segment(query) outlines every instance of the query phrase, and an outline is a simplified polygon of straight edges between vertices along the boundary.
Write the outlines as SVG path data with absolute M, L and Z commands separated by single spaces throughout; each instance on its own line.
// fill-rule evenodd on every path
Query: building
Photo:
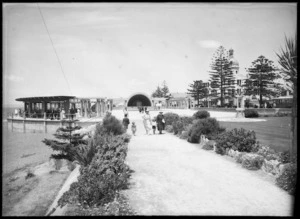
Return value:
M 226 97 L 224 100 L 225 106 L 231 107 L 235 107 L 239 108 L 245 106 L 245 102 L 252 103 L 250 104 L 259 106 L 259 95 L 245 96 L 243 86 L 247 78 L 249 77 L 247 72 L 245 70 L 241 71 L 240 68 L 239 63 L 234 56 L 234 50 L 230 48 L 229 53 L 229 61 L 231 70 L 234 75 L 234 81 L 230 82 L 234 84 L 234 89 L 225 91 L 231 93 L 235 96 L 230 98 Z M 274 82 L 279 83 L 282 89 L 280 96 L 290 96 L 292 92 L 291 86 L 286 83 L 283 78 L 279 78 Z M 218 106 L 221 102 L 219 97 L 208 97 L 206 98 L 200 99 L 204 106 L 208 107 L 213 106 Z M 209 82 L 204 82 L 209 91 L 210 96 L 214 92 L 211 87 Z M 264 100 L 268 100 L 273 98 L 263 97 Z M 275 86 L 274 89 L 278 89 Z M 219 92 L 214 94 L 220 94 Z

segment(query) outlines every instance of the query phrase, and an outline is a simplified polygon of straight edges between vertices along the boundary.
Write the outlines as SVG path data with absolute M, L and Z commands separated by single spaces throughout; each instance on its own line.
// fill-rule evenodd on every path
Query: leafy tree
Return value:
M 211 77 L 209 81 L 210 81 L 212 90 L 211 96 L 216 97 L 220 97 L 221 105 L 222 106 L 224 106 L 224 101 L 225 97 L 234 97 L 235 93 L 234 92 L 234 75 L 232 70 L 230 67 L 230 65 L 228 53 L 223 46 L 220 46 L 214 54 L 212 63 L 210 67 L 211 67 L 210 75 Z
M 269 60 L 263 56 L 261 55 L 254 61 L 252 63 L 251 67 L 246 70 L 249 74 L 249 78 L 245 80 L 244 89 L 245 95 L 259 95 L 259 102 L 261 106 L 263 103 L 263 97 L 271 97 L 275 96 L 278 92 L 277 88 L 277 83 L 273 81 L 278 78 L 279 78 L 277 72 L 276 74 L 276 69 L 273 64 L 273 61 Z
M 163 94 L 163 97 L 167 97 L 168 93 L 169 93 L 169 89 L 167 85 L 165 80 L 164 79 L 161 90 Z
M 190 89 L 186 89 L 188 90 L 188 94 L 192 94 L 191 95 L 197 102 L 198 106 L 199 104 L 199 99 L 201 99 L 205 97 L 207 97 L 208 93 L 208 89 L 204 84 L 202 80 L 195 80 L 197 81 L 193 81 L 193 83 L 189 85 Z
M 276 54 L 278 58 L 278 61 L 281 66 L 280 72 L 286 81 L 292 83 L 293 93 L 292 118 L 291 116 L 291 126 L 292 144 L 290 150 L 290 154 L 293 155 L 297 153 L 297 35 L 294 39 L 292 38 L 289 39 L 285 38 L 285 49 L 281 48 L 280 52 Z

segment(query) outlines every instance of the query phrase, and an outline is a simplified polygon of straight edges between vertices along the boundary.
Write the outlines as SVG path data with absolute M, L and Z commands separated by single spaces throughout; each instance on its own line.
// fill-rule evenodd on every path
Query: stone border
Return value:
M 62 187 L 58 193 L 55 199 L 49 208 L 45 216 L 58 216 L 63 215 L 64 209 L 65 211 L 66 206 L 62 207 L 58 207 L 58 201 L 65 192 L 69 190 L 70 186 L 72 183 L 77 181 L 79 179 L 77 179 L 80 174 L 80 165 L 76 165 L 75 169 L 72 171 Z

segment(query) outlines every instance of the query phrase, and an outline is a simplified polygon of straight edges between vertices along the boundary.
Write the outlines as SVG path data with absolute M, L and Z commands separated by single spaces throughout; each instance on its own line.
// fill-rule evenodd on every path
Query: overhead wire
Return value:
M 66 76 L 63 69 L 62 65 L 56 50 L 54 46 L 54 44 L 52 40 L 51 36 L 48 29 L 43 15 L 38 3 L 37 4 L 38 8 L 40 13 L 45 27 L 47 32 L 53 48 L 57 58 L 62 72 L 66 82 L 68 86 L 68 88 L 72 96 L 72 92 Z

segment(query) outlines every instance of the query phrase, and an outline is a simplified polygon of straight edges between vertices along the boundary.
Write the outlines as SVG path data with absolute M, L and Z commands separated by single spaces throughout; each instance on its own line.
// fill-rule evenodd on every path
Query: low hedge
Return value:
M 258 111 L 253 109 L 245 109 L 244 114 L 245 114 L 245 118 L 255 118 L 259 117 Z

